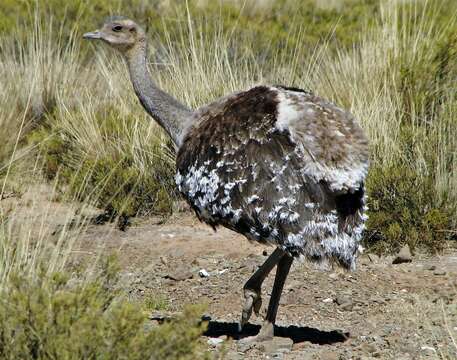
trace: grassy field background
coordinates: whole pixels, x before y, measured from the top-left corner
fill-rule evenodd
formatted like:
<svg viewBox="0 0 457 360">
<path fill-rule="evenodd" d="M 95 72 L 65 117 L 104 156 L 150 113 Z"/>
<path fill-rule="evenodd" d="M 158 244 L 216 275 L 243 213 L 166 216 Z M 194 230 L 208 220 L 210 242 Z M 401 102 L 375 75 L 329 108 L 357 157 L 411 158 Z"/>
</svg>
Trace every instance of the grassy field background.
<svg viewBox="0 0 457 360">
<path fill-rule="evenodd" d="M 120 14 L 130 16 L 147 29 L 150 40 L 150 69 L 159 85 L 194 109 L 222 95 L 260 83 L 281 84 L 309 89 L 349 109 L 360 121 L 371 141 L 372 165 L 367 184 L 370 210 L 365 245 L 375 252 L 392 252 L 407 242 L 412 248 L 439 252 L 457 237 L 457 125 L 455 115 L 457 108 L 457 42 L 455 1 L 293 0 L 150 1 L 140 0 L 25 1 L 3 0 L 0 5 L 0 179 L 2 199 L 26 193 L 43 183 L 51 184 L 54 199 L 72 204 L 73 209 L 56 245 L 49 246 L 46 232 L 34 226 L 15 226 L 18 217 L 26 224 L 37 224 L 50 214 L 45 211 L 25 222 L 19 208 L 0 206 L 0 290 L 6 292 L 0 306 L 3 310 L 19 295 L 17 312 L 52 308 L 59 313 L 53 294 L 64 293 L 65 306 L 81 306 L 77 288 L 69 286 L 65 273 L 66 254 L 72 243 L 87 228 L 88 217 L 82 215 L 87 207 L 103 208 L 106 218 L 116 218 L 121 228 L 133 217 L 154 214 L 169 215 L 175 210 L 178 197 L 173 187 L 174 154 L 166 135 L 147 117 L 133 93 L 125 66 L 119 57 L 109 49 L 83 42 L 81 34 L 99 27 L 105 15 Z M 107 271 L 102 269 L 79 285 L 90 292 L 89 310 L 106 315 L 95 326 L 115 341 L 117 335 L 106 331 L 113 316 L 124 317 L 133 335 L 126 346 L 147 346 L 149 339 L 134 334 L 142 320 L 136 317 L 127 303 L 114 306 L 106 291 Z M 33 327 L 18 315 L 15 322 L 0 316 L 0 327 L 7 329 L 21 328 L 24 332 L 22 347 L 0 351 L 7 358 L 16 358 L 25 349 L 44 351 L 30 335 L 32 327 L 51 334 L 40 318 Z M 189 325 L 189 316 L 182 319 L 190 348 L 186 352 L 201 351 L 196 341 L 201 330 L 195 321 L 195 311 L 191 310 L 194 321 Z M 82 341 L 75 346 L 85 349 L 93 341 L 86 336 L 74 335 Z M 0 344 L 8 344 L 11 334 L 2 329 Z M 32 279 L 26 289 L 19 279 Z M 45 294 L 38 295 L 37 288 L 46 288 Z M 94 349 L 100 349 L 100 344 L 94 341 Z M 80 215 L 75 226 L 74 214 Z"/>
</svg>

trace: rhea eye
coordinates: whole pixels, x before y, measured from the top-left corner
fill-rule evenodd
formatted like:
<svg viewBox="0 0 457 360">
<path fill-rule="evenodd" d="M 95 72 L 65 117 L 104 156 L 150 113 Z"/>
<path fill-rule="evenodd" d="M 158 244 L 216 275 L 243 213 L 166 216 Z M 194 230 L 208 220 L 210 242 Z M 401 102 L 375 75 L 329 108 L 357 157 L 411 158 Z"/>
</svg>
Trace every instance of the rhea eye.
<svg viewBox="0 0 457 360">
<path fill-rule="evenodd" d="M 117 25 L 115 26 L 111 29 L 115 32 L 120 32 L 122 30 L 122 26 L 121 25 Z"/>
</svg>

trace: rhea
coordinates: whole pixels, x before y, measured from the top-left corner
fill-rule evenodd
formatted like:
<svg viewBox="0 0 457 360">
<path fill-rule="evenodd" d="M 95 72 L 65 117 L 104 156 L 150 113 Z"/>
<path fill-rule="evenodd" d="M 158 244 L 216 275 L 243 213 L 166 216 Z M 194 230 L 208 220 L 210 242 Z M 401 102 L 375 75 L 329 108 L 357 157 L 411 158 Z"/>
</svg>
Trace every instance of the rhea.
<svg viewBox="0 0 457 360">
<path fill-rule="evenodd" d="M 147 40 L 145 32 L 133 21 L 124 17 L 108 18 L 100 30 L 84 34 L 84 38 L 102 40 L 121 52 L 127 64 L 134 90 L 144 108 L 170 136 L 177 148 L 175 184 L 199 219 L 213 227 L 223 226 L 242 234 L 249 240 L 272 245 L 276 248 L 244 285 L 244 301 L 240 323 L 241 327 L 247 323 L 253 311 L 258 315 L 261 305 L 261 286 L 268 274 L 277 266 L 274 283 L 266 315 L 257 340 L 272 339 L 280 297 L 294 258 L 301 257 L 323 265 L 338 265 L 349 270 L 354 269 L 365 220 L 365 203 L 364 182 L 369 166 L 368 141 L 363 131 L 351 114 L 328 101 L 304 90 L 279 86 L 257 86 L 247 90 L 230 94 L 196 110 L 189 108 L 162 90 L 154 82 L 147 66 Z"/>
</svg>

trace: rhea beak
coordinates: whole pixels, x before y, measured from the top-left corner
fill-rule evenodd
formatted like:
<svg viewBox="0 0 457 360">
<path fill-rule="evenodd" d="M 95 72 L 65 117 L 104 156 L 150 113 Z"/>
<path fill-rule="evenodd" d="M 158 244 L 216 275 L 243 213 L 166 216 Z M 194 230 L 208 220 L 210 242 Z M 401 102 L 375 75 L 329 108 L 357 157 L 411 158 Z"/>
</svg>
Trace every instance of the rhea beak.
<svg viewBox="0 0 457 360">
<path fill-rule="evenodd" d="M 101 39 L 101 34 L 99 30 L 95 30 L 97 31 L 85 33 L 83 36 L 84 39 L 94 40 L 97 39 Z"/>
</svg>

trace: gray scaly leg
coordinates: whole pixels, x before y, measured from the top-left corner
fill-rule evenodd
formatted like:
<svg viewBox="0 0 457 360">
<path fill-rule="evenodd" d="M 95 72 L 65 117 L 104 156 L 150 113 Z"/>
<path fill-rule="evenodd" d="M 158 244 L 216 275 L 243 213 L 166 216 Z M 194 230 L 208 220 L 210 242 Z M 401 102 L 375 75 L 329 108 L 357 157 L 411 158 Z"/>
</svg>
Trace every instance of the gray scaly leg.
<svg viewBox="0 0 457 360">
<path fill-rule="evenodd" d="M 241 322 L 240 320 L 239 328 L 240 332 L 242 328 L 248 321 L 254 309 L 257 316 L 262 303 L 261 296 L 261 285 L 273 268 L 280 262 L 282 258 L 286 256 L 285 252 L 278 247 L 257 270 L 245 284 L 243 288 L 245 301 L 242 311 Z"/>
<path fill-rule="evenodd" d="M 273 288 L 270 300 L 266 317 L 264 322 L 259 333 L 256 338 L 256 341 L 260 341 L 272 339 L 274 335 L 274 326 L 277 314 L 280 299 L 286 279 L 290 270 L 293 260 L 293 258 L 288 255 L 284 255 L 279 262 L 277 266 L 277 270 L 276 274 Z"/>
</svg>

